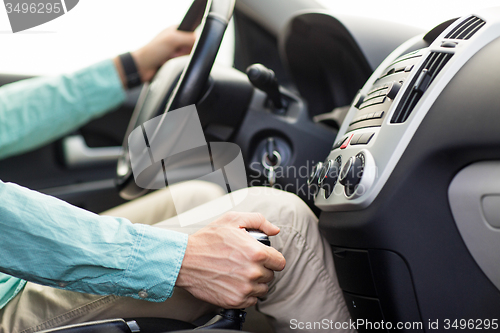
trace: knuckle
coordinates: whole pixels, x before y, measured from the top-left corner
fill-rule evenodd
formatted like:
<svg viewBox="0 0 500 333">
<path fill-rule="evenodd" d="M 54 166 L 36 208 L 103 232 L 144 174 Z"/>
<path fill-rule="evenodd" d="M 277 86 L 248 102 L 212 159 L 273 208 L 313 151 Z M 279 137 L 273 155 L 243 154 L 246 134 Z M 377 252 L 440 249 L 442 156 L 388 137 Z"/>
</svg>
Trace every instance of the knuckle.
<svg viewBox="0 0 500 333">
<path fill-rule="evenodd" d="M 262 292 L 261 295 L 263 296 L 267 294 L 269 290 L 269 286 L 267 284 L 263 284 Z"/>
<path fill-rule="evenodd" d="M 246 303 L 245 307 L 250 307 L 256 305 L 258 300 L 257 299 L 256 297 L 252 297 L 248 299 Z"/>
<path fill-rule="evenodd" d="M 241 303 L 241 300 L 235 298 L 231 298 L 227 300 L 226 303 L 229 308 L 236 308 L 240 307 Z"/>
<path fill-rule="evenodd" d="M 243 293 L 242 297 L 245 297 L 249 295 L 253 292 L 253 288 L 251 284 L 245 284 L 241 289 L 242 295 Z"/>
<path fill-rule="evenodd" d="M 265 217 L 260 213 L 254 213 L 255 219 L 261 221 L 261 222 L 265 221 Z"/>
<path fill-rule="evenodd" d="M 263 275 L 261 271 L 257 268 L 253 268 L 249 270 L 248 275 L 249 279 L 252 281 L 258 280 L 258 279 L 262 278 Z"/>
<path fill-rule="evenodd" d="M 233 211 L 229 211 L 227 212 L 223 215 L 230 217 L 236 216 L 237 214 L 237 213 Z"/>
<path fill-rule="evenodd" d="M 233 221 L 233 220 L 237 219 L 238 215 L 238 213 L 230 211 L 231 212 L 227 212 L 224 214 L 224 218 L 229 221 Z"/>
<path fill-rule="evenodd" d="M 269 282 L 273 280 L 274 278 L 274 271 L 270 271 L 269 275 L 266 276 L 265 281 L 265 282 Z"/>
<path fill-rule="evenodd" d="M 267 259 L 267 252 L 259 247 L 259 249 L 256 249 L 251 255 L 251 257 L 250 257 L 253 262 L 261 262 Z"/>
</svg>

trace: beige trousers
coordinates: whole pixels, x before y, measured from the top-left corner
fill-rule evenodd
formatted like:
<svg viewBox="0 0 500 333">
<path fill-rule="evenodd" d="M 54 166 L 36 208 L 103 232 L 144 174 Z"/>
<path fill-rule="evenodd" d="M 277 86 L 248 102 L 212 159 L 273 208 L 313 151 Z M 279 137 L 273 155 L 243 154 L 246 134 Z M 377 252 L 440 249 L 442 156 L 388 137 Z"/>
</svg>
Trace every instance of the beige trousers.
<svg viewBox="0 0 500 333">
<path fill-rule="evenodd" d="M 275 278 L 270 284 L 269 293 L 257 303 L 256 308 L 267 317 L 276 332 L 293 332 L 335 331 L 325 327 L 315 330 L 306 328 L 315 322 L 348 322 L 350 318 L 339 286 L 333 264 L 331 249 L 317 228 L 317 218 L 302 200 L 292 194 L 272 189 L 255 187 L 248 189 L 248 197 L 233 211 L 260 212 L 271 222 L 280 227 L 281 231 L 277 236 L 271 237 L 271 246 L 282 252 L 287 261 L 285 269 L 275 274 Z M 176 288 L 172 297 L 163 303 L 155 303 L 124 297 L 89 295 L 29 283 L 0 313 L 0 333 L 34 332 L 54 327 L 88 321 L 113 318 L 156 317 L 172 318 L 190 322 L 201 316 L 219 310 L 214 306 L 199 300 L 180 288 Z M 176 194 L 175 208 L 169 188 L 158 191 L 108 211 L 102 214 L 128 218 L 134 223 L 141 223 L 188 233 L 194 232 L 210 221 L 182 228 L 177 215 L 210 201 L 216 206 L 224 193 L 218 186 L 198 181 L 194 181 L 170 186 Z"/>
</svg>

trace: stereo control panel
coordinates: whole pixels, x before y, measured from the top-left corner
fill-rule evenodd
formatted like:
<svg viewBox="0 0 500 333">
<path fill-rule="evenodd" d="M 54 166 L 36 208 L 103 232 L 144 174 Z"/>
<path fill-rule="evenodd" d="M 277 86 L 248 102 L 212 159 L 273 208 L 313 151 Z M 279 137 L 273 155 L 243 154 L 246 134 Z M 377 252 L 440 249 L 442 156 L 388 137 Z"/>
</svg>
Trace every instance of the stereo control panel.
<svg viewBox="0 0 500 333">
<path fill-rule="evenodd" d="M 496 18 L 500 15 L 500 10 L 491 9 L 459 19 L 449 26 L 429 47 L 407 53 L 423 36 L 418 36 L 401 45 L 379 66 L 356 96 L 344 121 L 330 153 L 324 162 L 318 163 L 312 171 L 308 182 L 312 188 L 317 189 L 315 204 L 324 211 L 341 211 L 363 209 L 373 201 L 384 185 L 429 109 L 446 85 L 469 59 L 487 44 L 500 36 L 500 24 Z"/>
</svg>

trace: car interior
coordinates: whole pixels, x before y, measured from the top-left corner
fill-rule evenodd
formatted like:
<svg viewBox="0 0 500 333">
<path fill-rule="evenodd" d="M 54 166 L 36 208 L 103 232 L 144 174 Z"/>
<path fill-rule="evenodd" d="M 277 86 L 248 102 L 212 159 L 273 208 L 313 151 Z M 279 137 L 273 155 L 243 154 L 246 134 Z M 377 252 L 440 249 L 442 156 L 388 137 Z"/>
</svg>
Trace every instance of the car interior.
<svg viewBox="0 0 500 333">
<path fill-rule="evenodd" d="M 127 146 L 128 133 L 147 120 L 190 104 L 196 105 L 207 142 L 230 142 L 239 145 L 245 164 L 249 186 L 271 186 L 299 195 L 318 216 L 320 230 L 331 246 L 339 283 L 352 319 L 374 323 L 389 322 L 393 327 L 358 327 L 360 332 L 379 331 L 426 332 L 436 330 L 432 325 L 438 322 L 440 329 L 467 331 L 498 329 L 500 302 L 500 130 L 498 107 L 500 103 L 500 7 L 474 10 L 461 17 L 451 17 L 429 30 L 387 21 L 341 14 L 314 0 L 194 0 L 179 29 L 192 31 L 200 24 L 200 35 L 191 55 L 168 61 L 151 82 L 127 92 L 127 101 L 115 111 L 93 121 L 62 138 L 36 150 L 0 161 L 0 178 L 59 198 L 97 214 L 148 192 L 134 183 Z M 172 321 L 129 318 L 58 328 L 52 332 L 163 332 L 196 327 Z M 213 63 L 231 17 L 234 25 L 234 62 L 232 67 Z M 263 316 L 243 325 L 243 331 L 270 332 Z M 32 77 L 24 74 L 0 74 L 0 85 Z M 242 329 L 227 322 L 214 328 Z M 232 320 L 232 312 L 217 319 Z"/>
</svg>

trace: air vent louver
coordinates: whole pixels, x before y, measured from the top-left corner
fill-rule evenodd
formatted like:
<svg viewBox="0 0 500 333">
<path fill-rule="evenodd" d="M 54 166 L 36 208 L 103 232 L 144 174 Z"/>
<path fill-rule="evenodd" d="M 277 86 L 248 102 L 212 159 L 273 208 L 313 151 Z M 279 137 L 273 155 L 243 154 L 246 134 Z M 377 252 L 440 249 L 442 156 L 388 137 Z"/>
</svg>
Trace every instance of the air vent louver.
<svg viewBox="0 0 500 333">
<path fill-rule="evenodd" d="M 442 69 L 451 58 L 454 55 L 450 53 L 432 52 L 428 58 L 426 59 L 422 68 L 418 74 L 417 73 L 411 83 L 411 87 L 406 91 L 397 107 L 395 112 L 391 120 L 391 123 L 402 123 L 406 121 L 416 105 L 427 89 Z"/>
<path fill-rule="evenodd" d="M 461 23 L 445 36 L 445 38 L 450 39 L 455 39 L 466 40 L 472 37 L 486 22 L 479 18 L 474 16 L 472 16 Z"/>
</svg>

